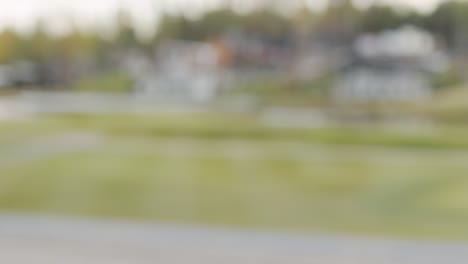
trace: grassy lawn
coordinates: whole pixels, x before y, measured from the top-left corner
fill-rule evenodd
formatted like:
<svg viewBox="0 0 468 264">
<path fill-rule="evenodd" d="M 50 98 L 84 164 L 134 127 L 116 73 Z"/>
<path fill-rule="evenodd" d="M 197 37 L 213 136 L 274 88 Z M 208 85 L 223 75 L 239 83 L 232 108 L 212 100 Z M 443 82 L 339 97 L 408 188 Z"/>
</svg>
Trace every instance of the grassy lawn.
<svg viewBox="0 0 468 264">
<path fill-rule="evenodd" d="M 243 139 L 266 141 L 288 140 L 309 143 L 330 144 L 337 145 L 382 146 L 401 148 L 413 148 L 468 149 L 468 139 L 466 135 L 468 127 L 436 127 L 432 129 L 406 132 L 402 131 L 393 132 L 376 127 L 352 127 L 348 126 L 313 129 L 289 128 L 275 128 L 267 126 L 258 115 L 234 114 L 202 114 L 173 114 L 151 115 L 128 115 L 122 114 L 97 116 L 83 115 L 69 115 L 57 116 L 41 119 L 34 122 L 22 122 L 20 126 L 16 125 L 0 125 L 0 133 L 17 130 L 26 130 L 30 133 L 35 130 L 45 131 L 90 130 L 114 136 L 124 137 L 161 138 L 192 138 L 212 140 Z"/>
<path fill-rule="evenodd" d="M 69 88 L 72 90 L 84 92 L 104 92 L 117 93 L 121 92 L 125 93 L 130 91 L 132 87 L 132 83 L 131 79 L 127 76 L 120 73 L 117 72 L 113 73 L 104 73 L 98 74 L 94 76 L 89 76 L 84 80 L 79 81 L 79 82 L 74 84 Z"/>
<path fill-rule="evenodd" d="M 468 239 L 468 141 L 462 137 L 462 130 L 442 130 L 422 136 L 389 133 L 377 130 L 335 129 L 304 130 L 292 129 L 272 129 L 261 125 L 253 117 L 237 116 L 199 115 L 195 116 L 109 116 L 101 117 L 79 116 L 53 117 L 29 121 L 5 123 L 0 126 L 0 209 L 6 211 L 37 212 L 110 218 L 127 218 L 147 221 L 191 223 L 273 229 L 320 231 L 454 239 Z M 1 151 L 1 147 L 24 145 L 50 135 L 73 133 L 77 131 L 98 134 L 102 140 L 91 149 L 56 154 L 45 151 L 42 158 L 1 165 L 1 159 L 9 155 L 9 151 Z"/>
</svg>

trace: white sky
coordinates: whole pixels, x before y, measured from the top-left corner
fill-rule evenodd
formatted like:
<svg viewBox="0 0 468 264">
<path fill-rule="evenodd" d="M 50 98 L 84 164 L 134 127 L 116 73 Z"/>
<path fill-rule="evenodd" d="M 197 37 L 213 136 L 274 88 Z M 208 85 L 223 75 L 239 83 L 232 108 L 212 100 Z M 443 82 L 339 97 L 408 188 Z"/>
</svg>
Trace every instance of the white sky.
<svg viewBox="0 0 468 264">
<path fill-rule="evenodd" d="M 43 19 L 50 25 L 50 30 L 57 33 L 62 32 L 67 29 L 71 20 L 75 21 L 81 27 L 92 27 L 97 25 L 105 29 L 111 26 L 111 20 L 119 9 L 123 8 L 129 11 L 133 15 L 138 26 L 142 34 L 149 33 L 156 23 L 158 14 L 163 10 L 168 11 L 175 11 L 181 9 L 187 13 L 195 13 L 205 9 L 213 7 L 224 0 L 0 0 L 0 29 L 7 27 L 11 27 L 26 32 L 33 28 L 38 19 Z M 355 0 L 357 4 L 364 5 L 370 2 L 386 2 L 399 5 L 412 7 L 424 11 L 429 11 L 435 7 L 441 0 Z M 326 0 L 304 0 L 310 6 L 314 8 L 323 8 L 326 4 Z M 240 5 L 245 8 L 256 0 L 229 0 Z M 264 1 L 274 1 L 283 4 L 294 2 L 291 0 L 261 0 Z"/>
</svg>

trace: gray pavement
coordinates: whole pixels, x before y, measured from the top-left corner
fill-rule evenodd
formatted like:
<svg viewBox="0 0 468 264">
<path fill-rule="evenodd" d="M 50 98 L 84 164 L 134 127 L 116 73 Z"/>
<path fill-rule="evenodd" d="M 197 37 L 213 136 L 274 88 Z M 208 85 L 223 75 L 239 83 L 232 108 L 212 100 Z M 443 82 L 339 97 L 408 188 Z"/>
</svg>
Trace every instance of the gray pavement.
<svg viewBox="0 0 468 264">
<path fill-rule="evenodd" d="M 468 263 L 468 244 L 393 240 L 363 238 L 359 239 L 347 237 L 247 231 L 185 226 L 143 224 L 67 219 L 56 219 L 48 217 L 36 217 L 12 215 L 1 215 L 0 220 L 0 263 L 17 264 L 43 264 L 68 263 L 104 264 L 111 263 L 119 264 L 160 263 L 177 264 L 182 263 L 225 264 L 236 263 L 270 263 L 274 264 L 281 263 L 320 263 L 327 264 L 356 263 L 363 264 L 388 263 L 423 264 Z"/>
</svg>

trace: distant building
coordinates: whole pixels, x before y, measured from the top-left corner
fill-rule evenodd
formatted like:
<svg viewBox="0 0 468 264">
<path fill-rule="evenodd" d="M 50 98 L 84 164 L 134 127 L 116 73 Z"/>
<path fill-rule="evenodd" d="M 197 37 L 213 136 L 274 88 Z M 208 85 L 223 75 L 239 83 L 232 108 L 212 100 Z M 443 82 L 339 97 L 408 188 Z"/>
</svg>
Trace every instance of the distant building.
<svg viewBox="0 0 468 264">
<path fill-rule="evenodd" d="M 229 56 L 221 43 L 213 42 L 198 42 L 180 41 L 172 40 L 165 43 L 160 46 L 157 51 L 157 57 L 154 70 L 145 73 L 140 75 L 137 80 L 135 89 L 138 94 L 142 95 L 202 101 L 206 101 L 214 98 L 221 86 L 222 73 Z"/>
<path fill-rule="evenodd" d="M 0 87 L 5 87 L 9 88 L 25 86 L 32 86 L 38 84 L 39 78 L 37 66 L 35 63 L 27 61 L 17 61 L 17 62 L 10 64 L 0 66 Z"/>
<path fill-rule="evenodd" d="M 436 50 L 437 44 L 431 33 L 414 26 L 407 25 L 395 30 L 387 30 L 377 34 L 365 34 L 361 36 L 355 41 L 354 46 L 357 53 L 363 57 L 367 58 L 386 57 L 411 58 L 418 59 L 432 55 Z"/>
<path fill-rule="evenodd" d="M 365 62 L 361 61 L 347 66 L 340 71 L 338 75 L 333 95 L 335 100 L 342 102 L 394 101 L 395 102 L 412 102 L 425 100 L 430 98 L 431 94 L 431 87 L 430 78 L 428 73 L 416 67 L 406 67 L 397 63 L 391 63 L 387 61 L 381 62 Z"/>
<path fill-rule="evenodd" d="M 327 45 L 327 43 L 320 43 L 318 40 L 316 43 L 312 42 L 307 49 L 302 50 L 296 58 L 293 68 L 297 78 L 304 80 L 312 80 L 323 76 L 331 72 L 335 72 L 346 64 L 348 59 L 347 56 L 348 52 L 344 48 Z"/>
<path fill-rule="evenodd" d="M 430 98 L 432 89 L 431 82 L 431 75 L 435 72 L 444 71 L 447 67 L 447 59 L 439 49 L 433 36 L 429 33 L 412 26 L 406 26 L 399 29 L 387 31 L 373 35 L 363 35 L 356 40 L 352 58 L 348 64 L 339 70 L 333 94 L 335 100 L 341 102 L 395 101 L 400 102 L 412 102 L 425 100 Z"/>
<path fill-rule="evenodd" d="M 0 68 L 0 88 L 9 87 L 11 87 L 13 83 L 12 76 L 12 67 L 8 65 L 1 65 Z"/>
<path fill-rule="evenodd" d="M 286 37 L 276 40 L 268 39 L 257 34 L 250 34 L 239 31 L 234 31 L 227 33 L 223 36 L 223 40 L 227 43 L 232 53 L 232 61 L 234 67 L 245 68 L 250 68 L 272 70 L 286 70 L 291 64 L 293 59 L 292 44 L 290 40 Z"/>
</svg>

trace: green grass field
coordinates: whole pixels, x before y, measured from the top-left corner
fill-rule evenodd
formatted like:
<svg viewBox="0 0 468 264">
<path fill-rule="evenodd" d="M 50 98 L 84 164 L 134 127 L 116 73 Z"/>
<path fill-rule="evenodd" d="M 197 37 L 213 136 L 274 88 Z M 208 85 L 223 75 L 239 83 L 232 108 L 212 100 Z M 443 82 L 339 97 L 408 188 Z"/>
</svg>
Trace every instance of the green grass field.
<svg viewBox="0 0 468 264">
<path fill-rule="evenodd" d="M 463 137 L 465 129 L 440 129 L 423 134 L 391 133 L 377 129 L 337 128 L 308 130 L 304 129 L 275 129 L 264 126 L 251 116 L 231 115 L 200 115 L 126 116 L 56 116 L 0 124 L 0 210 L 7 212 L 33 212 L 96 217 L 133 219 L 145 221 L 186 223 L 257 228 L 419 237 L 426 238 L 468 239 L 468 138 Z"/>
</svg>

